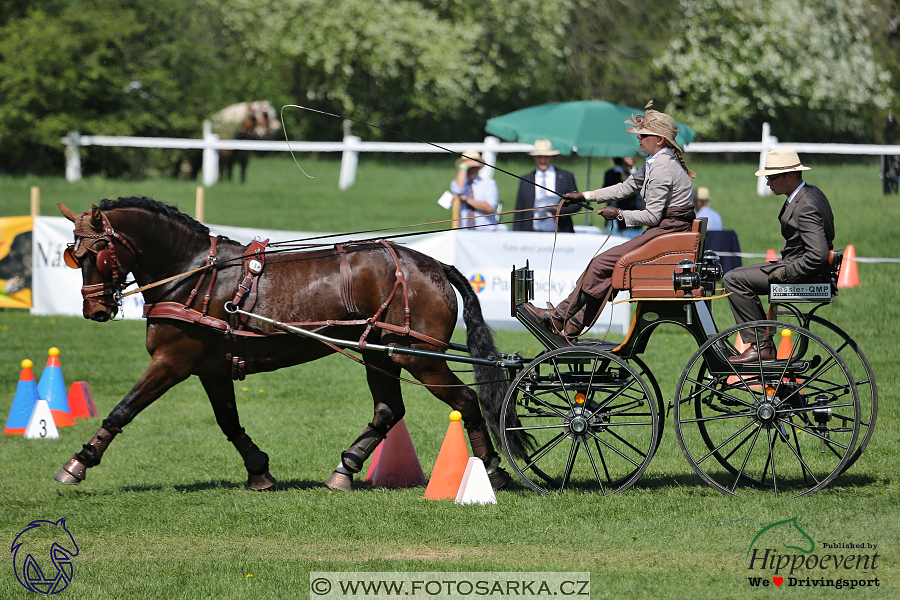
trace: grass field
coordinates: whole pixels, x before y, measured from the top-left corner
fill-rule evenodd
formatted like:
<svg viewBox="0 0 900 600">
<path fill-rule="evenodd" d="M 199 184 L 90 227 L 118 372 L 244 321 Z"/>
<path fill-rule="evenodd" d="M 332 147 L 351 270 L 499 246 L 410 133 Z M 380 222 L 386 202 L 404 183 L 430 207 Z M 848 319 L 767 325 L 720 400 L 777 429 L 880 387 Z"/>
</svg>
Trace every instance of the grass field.
<svg viewBox="0 0 900 600">
<path fill-rule="evenodd" d="M 363 369 L 338 356 L 272 374 L 252 375 L 236 385 L 243 426 L 268 455 L 279 486 L 271 494 L 245 491 L 243 464 L 217 427 L 199 381 L 192 379 L 174 388 L 129 425 L 80 487 L 59 486 L 51 476 L 97 430 L 100 418 L 60 430 L 60 440 L 0 439 L 0 531 L 8 544 L 32 520 L 65 518 L 80 550 L 65 598 L 260 598 L 307 597 L 310 571 L 590 571 L 592 598 L 751 598 L 779 592 L 803 598 L 889 598 L 900 594 L 900 499 L 896 474 L 900 465 L 900 423 L 897 342 L 899 265 L 859 263 L 860 287 L 846 290 L 820 314 L 844 328 L 861 344 L 877 376 L 880 408 L 875 436 L 859 463 L 824 490 L 808 498 L 786 499 L 755 491 L 732 499 L 708 489 L 686 463 L 671 426 L 644 477 L 632 489 L 611 498 L 581 491 L 543 498 L 515 483 L 489 507 L 424 501 L 423 489 L 385 490 L 362 485 L 354 494 L 334 493 L 322 485 L 344 449 L 372 417 Z M 315 179 L 309 181 L 284 157 L 252 161 L 246 186 L 226 182 L 207 190 L 206 220 L 211 223 L 291 230 L 349 231 L 441 220 L 449 215 L 435 203 L 453 175 L 452 162 L 362 159 L 355 188 L 337 191 L 338 162 L 305 155 L 300 162 Z M 0 415 L 8 414 L 23 358 L 33 359 L 38 377 L 49 346 L 59 346 L 66 382 L 88 380 L 101 416 L 112 409 L 148 365 L 142 322 L 96 323 L 74 318 L 33 317 L 25 311 L 0 311 Z M 748 568 L 747 550 L 755 535 L 765 526 L 791 517 L 816 541 L 818 554 L 853 551 L 818 549 L 822 543 L 848 542 L 878 544 L 878 568 L 864 572 L 815 571 L 810 577 L 878 578 L 881 586 L 855 590 L 751 588 L 748 576 L 772 577 L 774 572 Z M 860 257 L 900 257 L 900 199 L 881 195 L 876 164 L 815 164 L 805 178 L 828 194 L 836 215 L 839 247 L 851 243 Z M 727 225 L 738 231 L 743 251 L 758 253 L 782 247 L 776 218 L 783 198 L 755 196 L 754 166 L 687 159 Z M 80 212 L 104 197 L 146 194 L 193 212 L 194 182 L 155 180 L 128 182 L 90 178 L 72 185 L 59 178 L 0 178 L 0 216 L 27 214 L 29 186 L 42 187 L 42 214 L 54 214 L 56 201 Z M 426 475 L 430 473 L 446 429 L 448 408 L 418 387 L 404 384 L 408 425 Z M 669 399 L 681 371 L 697 347 L 678 329 L 667 327 L 654 335 L 644 356 Z M 527 333 L 499 331 L 498 347 L 533 357 L 541 348 Z M 0 572 L 0 598 L 31 598 L 14 578 L 10 553 Z M 508 210 L 514 203 L 516 181 L 498 173 L 501 195 Z M 726 305 L 716 305 L 720 329 L 732 325 Z M 583 187 L 584 161 L 559 161 L 573 170 Z M 504 161 L 503 167 L 517 173 L 528 170 L 527 161 Z M 605 167 L 594 161 L 595 183 Z"/>
</svg>

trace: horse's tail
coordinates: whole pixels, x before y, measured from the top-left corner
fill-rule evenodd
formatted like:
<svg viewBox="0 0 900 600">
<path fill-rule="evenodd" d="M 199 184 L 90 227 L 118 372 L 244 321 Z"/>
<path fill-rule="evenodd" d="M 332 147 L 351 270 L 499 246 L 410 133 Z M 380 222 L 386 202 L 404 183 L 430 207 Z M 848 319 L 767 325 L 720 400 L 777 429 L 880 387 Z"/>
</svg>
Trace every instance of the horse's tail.
<svg viewBox="0 0 900 600">
<path fill-rule="evenodd" d="M 501 355 L 494 342 L 493 332 L 484 320 L 479 301 L 469 282 L 454 266 L 441 263 L 448 280 L 459 292 L 463 300 L 463 317 L 467 332 L 467 345 L 471 356 L 497 360 Z M 474 365 L 475 378 L 478 385 L 478 395 L 486 421 L 497 443 L 501 440 L 501 414 L 502 404 L 509 385 L 506 373 L 498 366 Z M 510 452 L 516 457 L 525 459 L 528 436 L 517 430 L 508 431 L 506 436 Z M 513 412 L 507 423 L 511 427 L 519 427 L 518 418 Z"/>
</svg>

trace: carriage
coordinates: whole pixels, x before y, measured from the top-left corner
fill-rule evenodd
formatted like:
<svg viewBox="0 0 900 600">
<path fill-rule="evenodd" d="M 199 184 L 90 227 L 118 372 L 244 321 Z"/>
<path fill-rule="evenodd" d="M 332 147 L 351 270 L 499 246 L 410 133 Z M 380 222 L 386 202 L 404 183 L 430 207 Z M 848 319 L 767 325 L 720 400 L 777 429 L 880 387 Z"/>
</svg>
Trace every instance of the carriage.
<svg viewBox="0 0 900 600">
<path fill-rule="evenodd" d="M 240 425 L 230 379 L 310 361 L 338 351 L 365 364 L 375 417 L 347 450 L 326 485 L 350 490 L 354 474 L 404 414 L 399 375 L 404 368 L 437 397 L 462 413 L 474 455 L 482 459 L 495 489 L 510 482 L 488 433 L 500 443 L 508 463 L 526 486 L 544 495 L 580 488 L 610 494 L 626 491 L 640 479 L 658 448 L 670 413 L 680 446 L 692 468 L 707 484 L 727 495 L 757 486 L 779 494 L 808 495 L 825 487 L 859 458 L 873 434 L 877 411 L 877 388 L 868 360 L 849 335 L 815 313 L 833 300 L 831 284 L 780 285 L 771 290 L 769 319 L 718 331 L 710 308 L 722 273 L 716 254 L 705 250 L 706 220 L 695 220 L 691 231 L 661 235 L 621 257 L 613 274 L 613 289 L 627 291 L 636 306 L 631 328 L 622 343 L 583 339 L 573 343 L 548 331 L 520 306 L 533 298 L 533 272 L 526 266 L 512 271 L 511 312 L 546 348 L 533 361 L 497 350 L 468 281 L 454 268 L 386 240 L 341 244 L 315 250 L 255 242 L 247 247 L 217 236 L 176 209 L 145 198 L 110 200 L 80 215 L 60 205 L 63 214 L 75 223 L 76 243 L 66 252 L 67 264 L 83 271 L 84 316 L 102 322 L 114 315 L 126 274 L 131 271 L 145 296 L 151 366 L 93 437 L 54 477 L 61 483 L 78 484 L 97 463 L 118 431 L 172 386 L 192 375 L 199 376 L 223 432 L 244 460 L 250 489 L 274 488 L 267 458 Z M 680 325 L 698 344 L 668 401 L 641 356 L 653 331 L 661 324 Z M 736 333 L 749 328 L 759 339 L 777 332 L 782 337 L 777 360 L 740 365 L 730 364 Z M 450 343 L 458 309 L 454 288 L 462 296 L 467 344 Z M 478 394 L 457 378 L 446 363 L 473 364 Z M 840 270 L 841 252 L 832 254 L 831 269 Z"/>
</svg>

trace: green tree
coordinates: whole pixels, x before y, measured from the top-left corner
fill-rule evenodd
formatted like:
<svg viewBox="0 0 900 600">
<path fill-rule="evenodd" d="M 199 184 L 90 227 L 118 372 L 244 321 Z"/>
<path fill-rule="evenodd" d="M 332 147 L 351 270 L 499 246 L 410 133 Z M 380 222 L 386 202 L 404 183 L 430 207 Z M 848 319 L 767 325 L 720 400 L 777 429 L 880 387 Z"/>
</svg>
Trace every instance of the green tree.
<svg viewBox="0 0 900 600">
<path fill-rule="evenodd" d="M 28 11 L 12 12 L 0 29 L 0 166 L 7 171 L 62 171 L 64 151 L 59 139 L 72 129 L 86 134 L 199 137 L 203 119 L 232 101 L 230 92 L 252 78 L 220 33 L 216 23 L 197 5 L 176 0 L 101 0 L 43 2 Z M 149 168 L 166 169 L 173 153 L 92 147 L 83 160 L 84 171 L 139 176 Z"/>
<path fill-rule="evenodd" d="M 504 111 L 558 98 L 564 74 L 564 29 L 569 17 L 569 2 L 546 3 L 535 0 L 487 0 L 477 3 L 449 0 L 437 1 L 337 0 L 225 0 L 221 9 L 226 27 L 246 43 L 246 57 L 256 63 L 269 65 L 275 72 L 288 73 L 290 101 L 427 138 L 473 139 L 483 134 L 484 119 Z M 340 136 L 340 125 L 308 113 L 291 125 L 292 134 L 313 139 L 334 139 Z M 385 135 L 374 128 L 356 132 L 370 139 Z"/>
<path fill-rule="evenodd" d="M 870 32 L 866 24 L 870 3 L 863 0 L 821 0 L 811 3 L 798 0 L 680 0 L 681 18 L 665 53 L 656 63 L 671 73 L 669 88 L 681 118 L 692 126 L 704 140 L 754 139 L 758 137 L 762 122 L 770 121 L 773 133 L 786 140 L 818 142 L 871 140 L 873 115 L 884 112 L 892 99 L 888 73 L 874 58 Z"/>
</svg>

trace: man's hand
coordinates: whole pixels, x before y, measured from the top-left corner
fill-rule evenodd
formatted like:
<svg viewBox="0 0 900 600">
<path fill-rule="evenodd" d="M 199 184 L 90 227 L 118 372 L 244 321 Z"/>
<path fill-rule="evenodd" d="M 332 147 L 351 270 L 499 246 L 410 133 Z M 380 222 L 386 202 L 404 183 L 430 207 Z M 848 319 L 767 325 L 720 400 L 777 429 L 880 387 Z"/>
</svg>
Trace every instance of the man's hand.
<svg viewBox="0 0 900 600">
<path fill-rule="evenodd" d="M 563 200 L 563 205 L 567 206 L 572 203 L 582 203 L 586 200 L 583 193 L 578 191 L 575 191 L 566 193 L 562 196 Z"/>
<path fill-rule="evenodd" d="M 611 220 L 616 219 L 619 211 L 616 207 L 607 206 L 597 212 L 606 220 Z"/>
<path fill-rule="evenodd" d="M 777 268 L 768 275 L 768 283 L 774 283 L 778 284 L 789 283 L 785 277 L 786 267 L 782 266 Z"/>
</svg>

